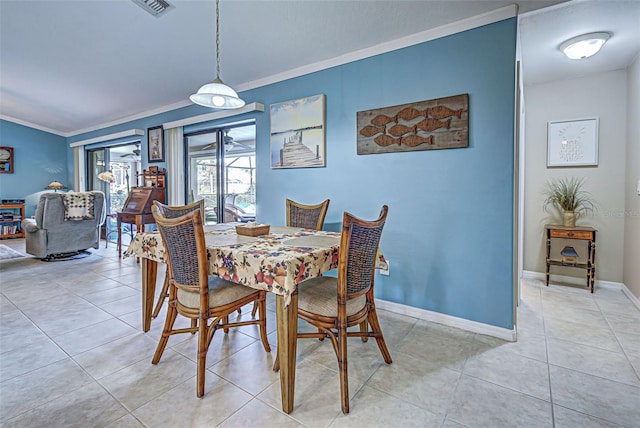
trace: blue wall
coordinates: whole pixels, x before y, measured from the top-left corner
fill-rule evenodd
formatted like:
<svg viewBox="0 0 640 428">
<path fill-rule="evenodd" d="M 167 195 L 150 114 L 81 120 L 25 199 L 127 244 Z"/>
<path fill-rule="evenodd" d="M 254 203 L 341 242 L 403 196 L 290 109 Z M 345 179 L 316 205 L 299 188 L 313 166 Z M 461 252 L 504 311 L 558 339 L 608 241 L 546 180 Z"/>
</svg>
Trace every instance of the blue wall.
<svg viewBox="0 0 640 428">
<path fill-rule="evenodd" d="M 69 161 L 66 138 L 4 120 L 0 120 L 0 146 L 14 147 L 14 174 L 0 174 L 0 199 L 26 199 L 25 216 L 29 217 L 35 214 L 35 209 L 40 193 L 44 193 L 44 187 L 54 180 L 73 187 L 72 181 L 73 175 L 69 173 L 71 166 Z"/>
<path fill-rule="evenodd" d="M 327 198 L 332 199 L 325 224 L 327 229 L 338 230 L 344 210 L 367 219 L 376 218 L 383 203 L 389 205 L 389 215 L 380 247 L 392 266 L 390 277 L 376 276 L 376 293 L 378 298 L 509 329 L 513 328 L 512 235 L 513 223 L 514 133 L 516 17 L 500 22 L 403 49 L 243 92 L 240 96 L 248 102 L 262 102 L 268 109 L 263 113 L 248 113 L 224 122 L 255 117 L 257 128 L 257 207 L 259 221 L 281 225 L 285 220 L 284 201 L 287 197 L 305 203 L 315 203 Z M 469 93 L 469 148 L 357 156 L 356 151 L 356 113 L 360 111 L 454 95 Z M 327 168 L 289 169 L 270 169 L 268 105 L 321 93 L 326 95 Z M 133 128 L 145 129 L 165 122 L 210 112 L 198 106 L 190 106 L 159 115 L 69 138 L 68 143 Z M 146 156 L 146 136 L 142 136 L 143 160 Z"/>
<path fill-rule="evenodd" d="M 258 156 L 257 185 L 259 221 L 281 223 L 285 216 L 284 201 L 286 197 L 305 203 L 316 203 L 326 198 L 332 199 L 326 221 L 330 225 L 340 223 L 343 210 L 368 219 L 376 218 L 382 204 L 389 204 L 389 215 L 380 246 L 391 264 L 390 277 L 376 277 L 376 295 L 382 299 L 510 329 L 513 325 L 512 235 L 513 221 L 515 44 L 516 20 L 511 19 L 484 27 L 249 91 L 243 97 L 268 104 L 320 93 L 327 94 L 327 168 L 272 170 L 269 165 L 269 119 L 266 114 L 257 118 Z M 356 112 L 382 107 L 460 94 L 469 93 L 470 148 L 358 156 L 356 152 Z"/>
</svg>

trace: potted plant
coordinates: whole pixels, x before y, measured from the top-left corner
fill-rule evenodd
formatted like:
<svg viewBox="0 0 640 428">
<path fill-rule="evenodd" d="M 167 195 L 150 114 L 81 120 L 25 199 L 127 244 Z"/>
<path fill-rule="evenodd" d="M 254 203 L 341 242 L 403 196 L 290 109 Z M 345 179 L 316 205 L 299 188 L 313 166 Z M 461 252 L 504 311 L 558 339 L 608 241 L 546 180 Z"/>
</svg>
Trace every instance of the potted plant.
<svg viewBox="0 0 640 428">
<path fill-rule="evenodd" d="M 549 206 L 553 206 L 563 213 L 563 226 L 574 227 L 577 217 L 584 214 L 592 213 L 595 208 L 595 203 L 592 199 L 591 194 L 583 189 L 585 178 L 572 177 L 570 178 L 562 178 L 550 181 L 547 180 L 545 192 L 546 198 L 544 202 L 544 209 L 546 212 Z"/>
</svg>

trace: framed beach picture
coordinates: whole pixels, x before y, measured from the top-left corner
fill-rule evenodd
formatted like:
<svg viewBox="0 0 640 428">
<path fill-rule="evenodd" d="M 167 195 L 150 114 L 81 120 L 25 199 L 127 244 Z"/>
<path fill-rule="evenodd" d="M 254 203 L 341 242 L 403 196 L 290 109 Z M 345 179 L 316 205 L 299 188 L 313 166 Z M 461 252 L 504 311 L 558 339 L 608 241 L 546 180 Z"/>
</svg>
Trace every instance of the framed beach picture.
<svg viewBox="0 0 640 428">
<path fill-rule="evenodd" d="M 321 94 L 270 105 L 270 130 L 271 164 L 272 169 L 290 168 L 326 167 L 325 146 L 325 95 Z"/>
<path fill-rule="evenodd" d="M 147 132 L 148 138 L 148 154 L 149 162 L 164 162 L 164 152 L 163 129 L 162 125 L 156 127 L 148 128 Z"/>
<path fill-rule="evenodd" d="M 552 121 L 548 122 L 548 146 L 547 167 L 553 167 L 592 166 L 598 166 L 598 118 L 588 118 L 584 119 L 559 121 Z"/>
</svg>

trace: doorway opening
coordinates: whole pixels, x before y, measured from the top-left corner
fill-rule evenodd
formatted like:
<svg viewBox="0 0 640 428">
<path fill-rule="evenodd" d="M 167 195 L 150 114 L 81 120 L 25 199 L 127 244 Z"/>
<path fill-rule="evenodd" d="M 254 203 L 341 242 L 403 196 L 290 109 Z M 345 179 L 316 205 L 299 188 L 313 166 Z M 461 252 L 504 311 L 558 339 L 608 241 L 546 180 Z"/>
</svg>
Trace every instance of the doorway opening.
<svg viewBox="0 0 640 428">
<path fill-rule="evenodd" d="M 103 236 L 108 240 L 113 240 L 117 231 L 115 213 L 121 211 L 132 187 L 137 186 L 136 180 L 137 174 L 141 169 L 140 142 L 136 141 L 107 147 L 87 150 L 87 190 L 99 190 L 105 193 L 105 200 L 107 208 L 107 219 L 104 227 Z M 107 182 L 100 179 L 97 175 L 106 171 L 111 171 L 113 175 L 113 181 Z M 132 230 L 128 230 L 123 234 L 123 238 L 132 234 Z"/>
</svg>

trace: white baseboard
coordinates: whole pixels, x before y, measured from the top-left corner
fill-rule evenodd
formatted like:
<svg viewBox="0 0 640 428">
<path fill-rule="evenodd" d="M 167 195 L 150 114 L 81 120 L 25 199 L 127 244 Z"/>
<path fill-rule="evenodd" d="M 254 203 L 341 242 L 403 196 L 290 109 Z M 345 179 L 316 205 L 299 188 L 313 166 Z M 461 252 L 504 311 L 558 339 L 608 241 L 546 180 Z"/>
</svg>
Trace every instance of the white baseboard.
<svg viewBox="0 0 640 428">
<path fill-rule="evenodd" d="M 623 290 L 623 292 L 640 311 L 640 299 L 637 297 L 623 284 L 622 292 Z"/>
<path fill-rule="evenodd" d="M 408 316 L 427 321 L 462 329 L 468 331 L 494 337 L 508 341 L 516 342 L 517 334 L 515 328 L 512 330 L 478 322 L 444 314 L 384 300 L 376 299 L 376 307 L 380 309 L 399 314 Z"/>
<path fill-rule="evenodd" d="M 594 289 L 600 288 L 620 290 L 627 296 L 636 307 L 640 310 L 640 299 L 633 294 L 624 283 L 600 280 L 595 281 Z M 550 279 L 574 285 L 582 285 L 586 286 L 586 278 L 581 278 L 569 276 L 551 274 Z M 542 272 L 527 271 L 523 271 L 522 275 L 522 279 L 532 279 L 544 281 L 546 280 L 546 274 Z"/>
<path fill-rule="evenodd" d="M 586 287 L 586 277 L 577 277 L 554 274 L 550 274 L 550 282 L 558 282 L 576 285 L 581 285 Z M 621 290 L 624 286 L 624 284 L 617 282 L 599 280 L 595 280 L 594 286 L 594 290 L 598 288 L 616 289 Z M 525 271 L 522 272 L 522 279 L 533 279 L 545 281 L 547 275 L 543 272 Z"/>
<path fill-rule="evenodd" d="M 395 313 L 412 317 L 419 319 L 494 337 L 508 341 L 516 341 L 517 337 L 517 332 L 515 328 L 511 330 L 462 318 L 388 301 L 376 299 L 376 307 L 380 309 Z M 627 296 L 636 307 L 640 310 L 640 300 L 623 283 L 600 280 L 595 280 L 595 288 L 602 288 L 620 290 Z M 560 275 L 551 275 L 552 280 L 571 284 L 582 285 L 586 285 L 586 279 Z M 545 273 L 529 271 L 523 271 L 522 276 L 523 279 L 533 279 L 545 281 Z"/>
</svg>

